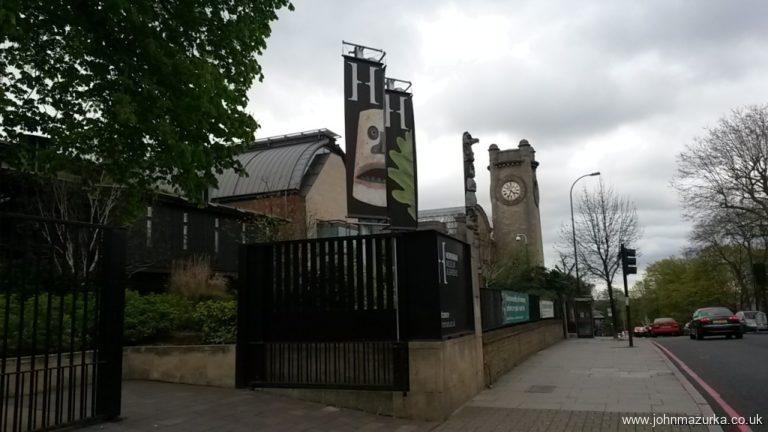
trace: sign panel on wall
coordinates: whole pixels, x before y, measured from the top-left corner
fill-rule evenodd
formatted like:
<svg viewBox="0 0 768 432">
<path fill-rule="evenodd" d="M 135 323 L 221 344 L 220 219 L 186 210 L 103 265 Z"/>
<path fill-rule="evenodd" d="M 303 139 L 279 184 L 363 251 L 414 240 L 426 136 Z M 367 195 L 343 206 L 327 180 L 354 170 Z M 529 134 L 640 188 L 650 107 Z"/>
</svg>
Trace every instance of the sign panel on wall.
<svg viewBox="0 0 768 432">
<path fill-rule="evenodd" d="M 502 316 L 504 324 L 508 324 L 526 322 L 530 320 L 529 294 L 521 293 L 510 291 L 501 291 L 502 303 Z"/>
<path fill-rule="evenodd" d="M 443 336 L 461 333 L 471 329 L 472 323 L 467 312 L 471 309 L 471 294 L 467 290 L 467 272 L 465 258 L 465 245 L 457 240 L 440 235 L 437 239 L 438 257 L 438 274 L 440 290 L 441 326 Z"/>
<path fill-rule="evenodd" d="M 555 314 L 554 309 L 554 302 L 549 300 L 540 300 L 539 302 L 540 314 L 540 318 L 544 319 L 547 318 L 554 318 Z"/>
<path fill-rule="evenodd" d="M 385 95 L 386 164 L 387 168 L 387 205 L 391 228 L 408 229 L 416 229 L 418 207 L 416 165 L 416 153 L 412 94 L 407 91 L 411 84 L 403 81 L 387 79 L 388 84 Z"/>
<path fill-rule="evenodd" d="M 384 102 L 384 81 L 385 67 L 383 63 L 383 52 L 380 58 L 363 58 L 364 49 L 357 46 L 350 55 L 344 55 L 345 138 L 346 146 L 347 190 L 348 215 L 352 217 L 382 219 L 387 217 L 387 174 L 385 153 Z"/>
</svg>

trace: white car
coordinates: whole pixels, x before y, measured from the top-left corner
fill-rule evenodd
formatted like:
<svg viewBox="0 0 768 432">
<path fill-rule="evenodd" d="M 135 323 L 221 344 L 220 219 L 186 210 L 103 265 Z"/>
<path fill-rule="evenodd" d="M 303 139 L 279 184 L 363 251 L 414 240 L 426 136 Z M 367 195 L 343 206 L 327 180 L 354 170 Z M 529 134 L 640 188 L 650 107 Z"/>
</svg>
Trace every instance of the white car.
<svg viewBox="0 0 768 432">
<path fill-rule="evenodd" d="M 739 319 L 743 323 L 744 331 L 755 331 L 755 332 L 768 330 L 768 320 L 765 313 L 760 311 L 740 311 L 735 314 Z"/>
</svg>

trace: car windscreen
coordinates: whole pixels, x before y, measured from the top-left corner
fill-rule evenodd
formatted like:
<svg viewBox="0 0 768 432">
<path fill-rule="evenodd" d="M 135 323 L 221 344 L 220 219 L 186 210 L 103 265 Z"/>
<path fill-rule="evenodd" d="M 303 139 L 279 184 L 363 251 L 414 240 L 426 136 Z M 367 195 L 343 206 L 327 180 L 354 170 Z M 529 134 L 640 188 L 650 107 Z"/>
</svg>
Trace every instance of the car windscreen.
<svg viewBox="0 0 768 432">
<path fill-rule="evenodd" d="M 672 324 L 676 322 L 674 319 L 670 318 L 658 318 L 654 320 L 654 324 Z"/>
<path fill-rule="evenodd" d="M 701 309 L 699 312 L 699 316 L 705 317 L 720 316 L 729 316 L 733 315 L 729 309 L 720 307 L 712 308 Z"/>
<path fill-rule="evenodd" d="M 749 319 L 755 319 L 757 315 L 757 312 L 753 311 L 745 311 L 744 313 L 743 311 L 744 318 Z"/>
</svg>

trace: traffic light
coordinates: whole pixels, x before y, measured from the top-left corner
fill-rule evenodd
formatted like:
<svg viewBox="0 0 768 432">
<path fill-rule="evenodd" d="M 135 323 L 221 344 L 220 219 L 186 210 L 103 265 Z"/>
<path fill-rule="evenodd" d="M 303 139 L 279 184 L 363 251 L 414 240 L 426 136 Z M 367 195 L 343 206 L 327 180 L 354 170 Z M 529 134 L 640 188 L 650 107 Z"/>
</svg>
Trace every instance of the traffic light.
<svg viewBox="0 0 768 432">
<path fill-rule="evenodd" d="M 636 250 L 634 249 L 625 248 L 622 243 L 619 255 L 621 261 L 623 273 L 626 274 L 636 274 L 637 272 Z"/>
</svg>

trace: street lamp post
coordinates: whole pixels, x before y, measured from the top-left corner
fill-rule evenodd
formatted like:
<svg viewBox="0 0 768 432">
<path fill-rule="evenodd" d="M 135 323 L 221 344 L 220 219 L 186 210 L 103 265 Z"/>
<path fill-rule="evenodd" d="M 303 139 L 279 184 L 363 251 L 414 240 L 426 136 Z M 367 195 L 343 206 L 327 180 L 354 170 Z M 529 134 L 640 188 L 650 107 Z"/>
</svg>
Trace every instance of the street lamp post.
<svg viewBox="0 0 768 432">
<path fill-rule="evenodd" d="M 570 190 L 569 196 L 570 200 L 570 205 L 572 228 L 572 236 L 574 253 L 575 273 L 576 273 L 577 285 L 576 284 L 577 291 L 576 293 L 578 297 L 580 294 L 580 282 L 578 262 L 578 256 L 576 238 L 573 204 L 572 194 L 574 187 L 578 181 L 586 177 L 593 176 L 599 176 L 601 172 L 594 172 L 587 174 L 583 175 L 575 180 L 572 184 Z"/>
</svg>

